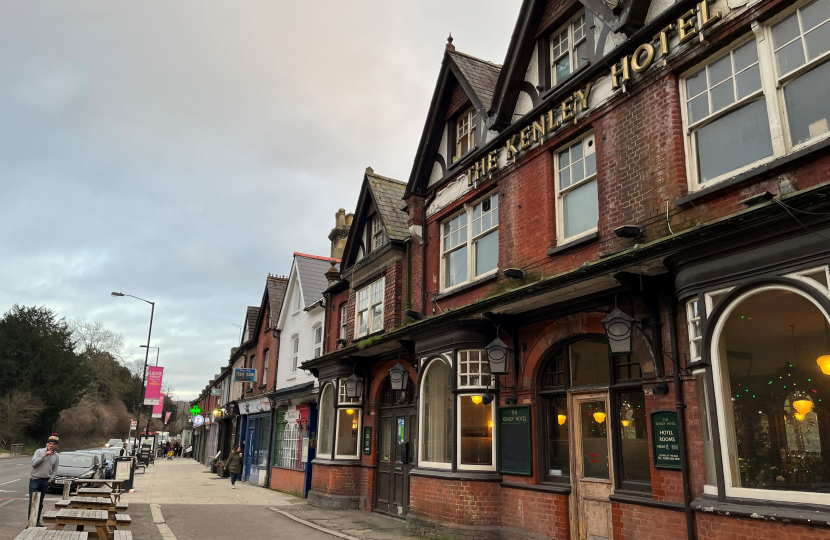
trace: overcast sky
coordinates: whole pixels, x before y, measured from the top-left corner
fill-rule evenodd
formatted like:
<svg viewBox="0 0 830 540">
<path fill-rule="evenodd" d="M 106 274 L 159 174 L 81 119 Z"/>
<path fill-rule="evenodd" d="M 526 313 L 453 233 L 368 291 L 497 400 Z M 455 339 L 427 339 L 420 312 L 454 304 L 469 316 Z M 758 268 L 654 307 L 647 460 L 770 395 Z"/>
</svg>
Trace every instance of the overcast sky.
<svg viewBox="0 0 830 540">
<path fill-rule="evenodd" d="M 267 273 L 288 274 L 294 251 L 329 256 L 329 233 L 339 206 L 353 212 L 364 168 L 371 165 L 377 173 L 407 181 L 449 32 L 459 51 L 502 64 L 521 0 L 315 1 L 267 0 L 130 1 L 0 0 L 0 311 L 15 305 L 46 305 L 65 317 L 86 317 L 124 335 L 129 355 L 143 356 L 150 306 L 129 298 L 110 298 L 110 291 L 120 291 L 156 301 L 152 346 L 161 346 L 161 362 L 178 398 L 194 398 L 228 358 L 230 348 L 237 345 L 246 305 L 260 305 Z"/>
</svg>

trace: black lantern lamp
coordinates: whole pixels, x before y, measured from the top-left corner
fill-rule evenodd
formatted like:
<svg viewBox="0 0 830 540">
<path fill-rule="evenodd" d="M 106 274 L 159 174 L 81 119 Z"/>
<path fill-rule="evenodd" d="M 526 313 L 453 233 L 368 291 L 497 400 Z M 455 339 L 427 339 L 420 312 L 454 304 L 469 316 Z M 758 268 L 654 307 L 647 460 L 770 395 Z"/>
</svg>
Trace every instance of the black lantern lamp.
<svg viewBox="0 0 830 540">
<path fill-rule="evenodd" d="M 493 375 L 505 375 L 509 373 L 509 363 L 511 356 L 511 349 L 501 340 L 497 337 L 491 342 L 485 348 L 487 354 L 490 372 Z"/>
<path fill-rule="evenodd" d="M 390 384 L 392 391 L 406 391 L 409 378 L 409 371 L 399 362 L 389 370 Z"/>
<path fill-rule="evenodd" d="M 352 398 L 362 399 L 363 389 L 363 380 L 353 373 L 350 377 L 346 378 L 343 384 L 345 388 L 347 398 L 354 399 Z"/>
<path fill-rule="evenodd" d="M 602 321 L 609 344 L 611 355 L 628 355 L 632 353 L 632 337 L 635 320 L 615 306 L 616 308 L 610 313 Z"/>
</svg>

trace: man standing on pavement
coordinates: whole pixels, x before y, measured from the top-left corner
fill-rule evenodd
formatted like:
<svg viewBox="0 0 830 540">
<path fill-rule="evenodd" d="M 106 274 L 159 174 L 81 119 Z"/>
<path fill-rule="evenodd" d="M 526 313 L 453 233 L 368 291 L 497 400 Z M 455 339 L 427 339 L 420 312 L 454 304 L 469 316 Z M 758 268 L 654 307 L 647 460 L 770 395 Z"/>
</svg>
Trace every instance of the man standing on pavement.
<svg viewBox="0 0 830 540">
<path fill-rule="evenodd" d="M 29 507 L 31 512 L 32 494 L 36 492 L 41 493 L 37 519 L 38 526 L 43 526 L 41 522 L 41 515 L 44 499 L 49 486 L 50 479 L 54 476 L 58 467 L 59 457 L 56 450 L 59 440 L 57 434 L 53 434 L 48 440 L 45 448 L 40 448 L 35 451 L 32 461 L 32 469 L 30 473 L 29 494 Z"/>
<path fill-rule="evenodd" d="M 120 451 L 120 457 L 122 457 L 127 456 L 128 451 L 127 449 L 127 445 L 126 441 L 123 445 L 122 449 Z"/>
</svg>

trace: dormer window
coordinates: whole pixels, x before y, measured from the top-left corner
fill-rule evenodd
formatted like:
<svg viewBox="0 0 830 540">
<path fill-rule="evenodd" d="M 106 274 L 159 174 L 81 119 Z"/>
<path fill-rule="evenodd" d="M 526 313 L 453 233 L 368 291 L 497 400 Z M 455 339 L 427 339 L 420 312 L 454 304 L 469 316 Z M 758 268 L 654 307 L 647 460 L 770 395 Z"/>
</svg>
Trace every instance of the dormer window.
<svg viewBox="0 0 830 540">
<path fill-rule="evenodd" d="M 586 64 L 588 56 L 587 34 L 584 11 L 550 35 L 550 55 L 551 65 L 550 86 L 553 87 L 565 80 L 571 73 Z"/>
<path fill-rule="evenodd" d="M 458 159 L 470 150 L 475 147 L 476 125 L 476 111 L 474 107 L 471 107 L 456 119 L 456 148 L 454 161 Z"/>
<path fill-rule="evenodd" d="M 383 245 L 384 245 L 385 241 L 384 231 L 379 216 L 376 215 L 372 220 L 371 225 L 371 234 L 372 250 L 377 249 Z"/>
</svg>

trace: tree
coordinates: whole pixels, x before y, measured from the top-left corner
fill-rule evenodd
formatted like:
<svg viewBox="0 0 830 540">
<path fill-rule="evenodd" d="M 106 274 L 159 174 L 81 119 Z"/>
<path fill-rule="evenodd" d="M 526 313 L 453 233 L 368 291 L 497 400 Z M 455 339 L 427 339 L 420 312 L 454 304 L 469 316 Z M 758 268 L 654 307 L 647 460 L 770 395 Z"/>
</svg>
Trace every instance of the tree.
<svg viewBox="0 0 830 540">
<path fill-rule="evenodd" d="M 0 442 L 5 446 L 19 441 L 26 430 L 31 427 L 43 411 L 45 407 L 43 401 L 30 393 L 14 389 L 0 395 Z"/>
<path fill-rule="evenodd" d="M 72 406 L 78 402 L 89 381 L 89 371 L 80 356 L 75 353 L 70 329 L 63 319 L 58 319 L 53 311 L 45 307 L 15 305 L 0 320 L 0 374 L 0 396 L 15 390 L 28 393 L 43 401 L 44 408 L 28 430 L 31 436 L 41 438 L 50 432 L 61 411 Z"/>
</svg>

